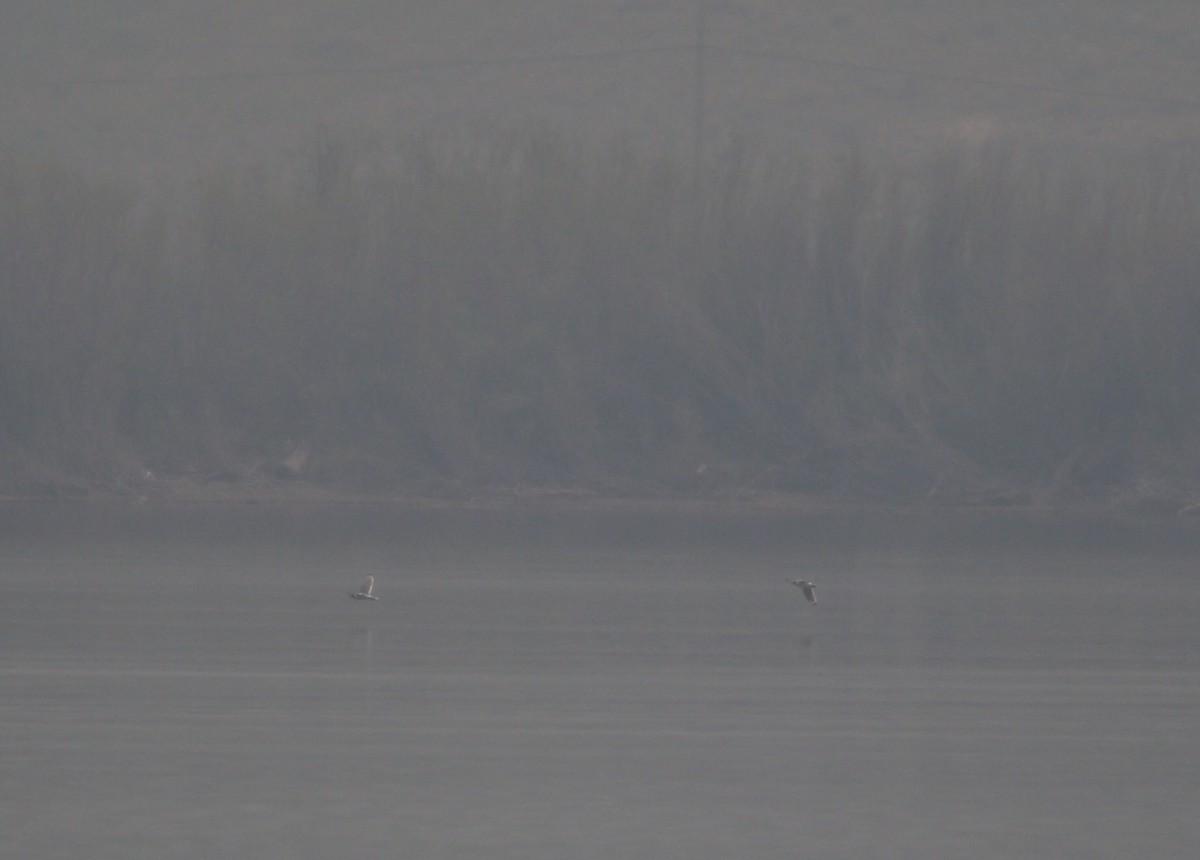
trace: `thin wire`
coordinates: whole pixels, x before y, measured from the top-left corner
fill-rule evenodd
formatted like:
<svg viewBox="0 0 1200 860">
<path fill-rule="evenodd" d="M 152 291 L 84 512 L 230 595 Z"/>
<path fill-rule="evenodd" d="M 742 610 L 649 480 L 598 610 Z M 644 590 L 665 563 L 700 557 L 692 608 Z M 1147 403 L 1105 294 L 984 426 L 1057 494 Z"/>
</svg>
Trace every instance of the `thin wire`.
<svg viewBox="0 0 1200 860">
<path fill-rule="evenodd" d="M 877 74 L 900 75 L 915 78 L 945 82 L 1042 92 L 1083 97 L 1134 101 L 1192 107 L 1200 106 L 1200 99 L 1163 96 L 1148 96 L 1098 90 L 1083 90 L 1050 85 L 981 77 L 915 70 L 899 67 L 816 58 L 794 53 L 731 48 L 713 48 L 720 52 L 765 59 L 776 59 Z"/>
<path fill-rule="evenodd" d="M 551 54 L 504 58 L 454 60 L 406 64 L 395 66 L 355 68 L 331 68 L 264 71 L 237 71 L 155 76 L 129 76 L 98 78 L 71 78 L 56 80 L 27 82 L 21 85 L 33 87 L 100 86 L 118 86 L 143 84 L 176 83 L 333 76 L 403 76 L 421 72 L 466 68 L 477 68 L 563 62 L 580 62 L 614 60 L 632 56 L 694 50 L 695 45 L 680 45 L 614 50 L 569 54 Z"/>
<path fill-rule="evenodd" d="M 919 70 L 898 66 L 827 59 L 800 53 L 725 47 L 719 45 L 687 43 L 579 53 L 553 53 L 501 58 L 452 60 L 363 68 L 317 68 L 267 71 L 232 71 L 158 76 L 148 75 L 95 78 L 69 78 L 18 83 L 18 86 L 56 88 L 80 86 L 94 87 L 217 82 L 314 77 L 400 77 L 443 70 L 488 68 L 540 64 L 603 62 L 621 60 L 631 57 L 684 52 L 691 54 L 701 48 L 711 56 L 718 54 L 773 60 L 880 75 L 895 76 L 950 83 L 1099 99 L 1114 100 L 1192 108 L 1200 106 L 1200 99 L 1123 93 L 1109 90 L 1082 89 L 985 77 Z"/>
</svg>

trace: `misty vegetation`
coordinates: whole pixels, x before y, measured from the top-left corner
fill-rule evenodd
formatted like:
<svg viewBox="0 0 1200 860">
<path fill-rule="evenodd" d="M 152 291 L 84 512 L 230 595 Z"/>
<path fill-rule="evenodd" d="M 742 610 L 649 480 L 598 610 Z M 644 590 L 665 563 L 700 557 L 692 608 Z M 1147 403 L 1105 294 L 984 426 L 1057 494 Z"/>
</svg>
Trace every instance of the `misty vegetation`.
<svg viewBox="0 0 1200 860">
<path fill-rule="evenodd" d="M 12 493 L 148 491 L 166 481 L 297 480 L 375 492 L 452 494 L 525 488 L 567 488 L 608 494 L 790 492 L 865 500 L 1039 502 L 1162 496 L 1189 501 L 1200 486 L 1200 152 L 1190 144 L 1105 156 L 1002 143 L 953 146 L 913 167 L 853 154 L 815 165 L 732 148 L 700 174 L 684 161 L 535 131 L 474 138 L 413 137 L 384 152 L 319 135 L 301 156 L 274 165 L 214 172 L 162 194 L 52 166 L 0 161 L 0 488 Z"/>
</svg>

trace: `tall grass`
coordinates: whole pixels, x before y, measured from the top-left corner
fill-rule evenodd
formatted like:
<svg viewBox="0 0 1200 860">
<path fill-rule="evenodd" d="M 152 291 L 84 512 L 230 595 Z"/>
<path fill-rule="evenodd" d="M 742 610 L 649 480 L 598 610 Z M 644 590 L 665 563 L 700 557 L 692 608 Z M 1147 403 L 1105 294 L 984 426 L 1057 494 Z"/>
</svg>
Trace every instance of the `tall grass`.
<svg viewBox="0 0 1200 860">
<path fill-rule="evenodd" d="M 1003 144 L 950 148 L 914 168 L 875 161 L 859 152 L 815 166 L 733 149 L 698 179 L 686 164 L 542 130 L 474 139 L 417 137 L 373 153 L 327 136 L 290 164 L 204 175 L 168 200 L 66 170 L 0 162 L 0 450 L 9 476 L 40 471 L 85 483 L 116 484 L 143 473 L 237 476 L 270 473 L 298 449 L 310 455 L 287 463 L 315 479 L 387 490 L 529 485 L 584 486 L 610 491 L 777 489 L 887 498 L 1063 497 L 1112 493 L 1152 480 L 1188 493 L 1200 486 L 1200 378 L 1200 162 L 1192 145 L 1104 157 Z"/>
</svg>

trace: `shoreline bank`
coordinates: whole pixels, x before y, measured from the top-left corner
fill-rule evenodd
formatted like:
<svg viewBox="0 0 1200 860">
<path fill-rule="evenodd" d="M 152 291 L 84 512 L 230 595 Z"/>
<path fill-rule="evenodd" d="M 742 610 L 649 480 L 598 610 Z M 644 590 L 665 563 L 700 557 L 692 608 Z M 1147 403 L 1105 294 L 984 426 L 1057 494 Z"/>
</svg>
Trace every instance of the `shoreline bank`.
<svg viewBox="0 0 1200 860">
<path fill-rule="evenodd" d="M 1200 504 L 1178 496 L 1149 494 L 1073 500 L 1042 500 L 1014 495 L 947 498 L 867 499 L 818 494 L 740 489 L 703 493 L 644 490 L 609 492 L 587 488 L 530 487 L 478 487 L 428 492 L 378 492 L 300 481 L 261 481 L 242 483 L 185 479 L 158 479 L 132 487 L 58 487 L 26 489 L 0 488 L 0 504 L 66 503 L 176 507 L 203 506 L 359 507 L 413 509 L 569 511 L 794 515 L 877 510 L 985 512 L 1032 516 L 1125 515 L 1153 518 L 1200 519 Z"/>
</svg>

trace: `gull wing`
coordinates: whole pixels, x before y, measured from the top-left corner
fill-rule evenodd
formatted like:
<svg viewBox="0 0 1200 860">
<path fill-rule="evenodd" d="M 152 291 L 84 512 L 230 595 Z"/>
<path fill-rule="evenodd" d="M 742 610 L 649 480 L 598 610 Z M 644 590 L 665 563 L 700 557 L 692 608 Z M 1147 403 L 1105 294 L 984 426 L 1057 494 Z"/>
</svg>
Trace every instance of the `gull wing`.
<svg viewBox="0 0 1200 860">
<path fill-rule="evenodd" d="M 817 599 L 815 593 L 815 585 L 811 582 L 804 580 L 788 580 L 793 584 L 801 589 L 807 601 L 811 604 L 817 604 Z"/>
</svg>

